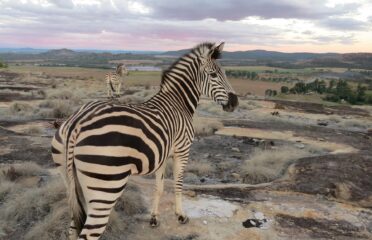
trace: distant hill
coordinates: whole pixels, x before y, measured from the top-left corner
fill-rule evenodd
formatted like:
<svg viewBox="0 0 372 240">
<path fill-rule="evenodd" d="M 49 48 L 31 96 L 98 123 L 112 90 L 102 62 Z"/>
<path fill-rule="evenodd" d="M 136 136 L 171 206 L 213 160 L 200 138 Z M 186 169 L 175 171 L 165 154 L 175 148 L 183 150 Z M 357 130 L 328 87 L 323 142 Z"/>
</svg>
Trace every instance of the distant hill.
<svg viewBox="0 0 372 240">
<path fill-rule="evenodd" d="M 101 67 L 108 68 L 113 66 L 109 61 L 126 59 L 129 60 L 155 60 L 164 67 L 168 66 L 174 61 L 173 58 L 180 57 L 191 50 L 185 49 L 176 51 L 160 52 L 154 52 L 150 51 L 145 54 L 141 51 L 125 52 L 117 53 L 101 50 L 73 50 L 64 48 L 51 50 L 33 49 L 25 48 L 18 51 L 7 51 L 4 49 L 0 49 L 0 59 L 6 62 L 19 62 L 26 61 L 29 63 L 33 61 L 43 65 L 56 65 L 94 67 Z M 330 53 L 311 53 L 305 52 L 293 53 L 259 50 L 247 51 L 223 52 L 223 56 L 222 61 L 225 66 L 253 66 L 257 65 L 286 68 L 325 67 L 359 68 L 372 70 L 372 53 L 350 53 L 346 54 Z"/>
<path fill-rule="evenodd" d="M 0 48 L 0 53 L 16 53 L 21 54 L 19 53 L 27 54 L 25 53 L 31 54 L 35 54 L 44 53 L 50 51 L 68 50 L 77 52 L 94 53 L 106 53 L 119 54 L 123 53 L 140 54 L 146 54 L 144 55 L 151 54 L 161 54 L 165 51 L 148 51 L 128 50 L 109 50 L 89 49 L 72 49 L 72 50 L 64 48 L 65 49 L 55 49 L 57 50 L 50 49 L 46 49 L 26 48 Z"/>
<path fill-rule="evenodd" d="M 247 51 L 223 52 L 223 58 L 227 60 L 228 59 L 236 60 L 239 59 L 245 60 L 244 59 L 264 60 L 281 61 L 299 61 L 312 59 L 316 58 L 331 57 L 337 57 L 341 54 L 333 53 L 309 53 L 305 52 L 293 53 L 288 53 L 272 51 L 260 50 L 250 50 Z M 165 52 L 160 55 L 167 56 L 171 56 L 178 57 L 183 55 L 189 51 L 189 48 L 184 50 L 172 51 Z"/>
</svg>

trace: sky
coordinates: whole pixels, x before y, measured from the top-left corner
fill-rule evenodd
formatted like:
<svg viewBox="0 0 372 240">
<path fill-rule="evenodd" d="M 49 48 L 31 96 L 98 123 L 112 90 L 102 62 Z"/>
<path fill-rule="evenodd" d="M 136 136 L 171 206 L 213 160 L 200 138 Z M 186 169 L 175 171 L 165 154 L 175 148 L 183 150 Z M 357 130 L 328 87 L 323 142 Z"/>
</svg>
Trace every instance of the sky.
<svg viewBox="0 0 372 240">
<path fill-rule="evenodd" d="M 288 52 L 372 52 L 372 0 L 204 0 L 46 0 L 0 0 L 0 47 L 12 47 L 90 49 L 117 50 L 152 50 L 161 51 L 185 49 L 206 41 L 219 43 L 225 41 L 225 51 L 241 51 L 259 49 Z"/>
</svg>

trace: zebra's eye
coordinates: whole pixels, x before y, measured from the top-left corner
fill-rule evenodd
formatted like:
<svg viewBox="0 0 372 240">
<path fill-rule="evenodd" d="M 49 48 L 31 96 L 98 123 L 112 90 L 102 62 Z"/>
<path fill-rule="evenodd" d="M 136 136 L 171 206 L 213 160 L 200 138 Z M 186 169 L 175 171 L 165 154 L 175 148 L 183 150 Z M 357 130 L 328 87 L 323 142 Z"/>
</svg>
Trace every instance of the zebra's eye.
<svg viewBox="0 0 372 240">
<path fill-rule="evenodd" d="M 217 78 L 217 74 L 214 72 L 210 74 L 212 78 Z"/>
</svg>

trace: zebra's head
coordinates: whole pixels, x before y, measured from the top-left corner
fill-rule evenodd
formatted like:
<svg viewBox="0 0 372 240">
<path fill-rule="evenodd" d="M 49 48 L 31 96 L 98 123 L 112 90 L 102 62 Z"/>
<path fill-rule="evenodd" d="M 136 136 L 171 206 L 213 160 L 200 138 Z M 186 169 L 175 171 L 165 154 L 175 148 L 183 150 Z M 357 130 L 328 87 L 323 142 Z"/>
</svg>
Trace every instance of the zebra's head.
<svg viewBox="0 0 372 240">
<path fill-rule="evenodd" d="M 213 44 L 204 44 L 205 47 L 203 51 L 200 52 L 199 58 L 201 73 L 201 77 L 199 82 L 201 91 L 201 93 L 211 98 L 216 102 L 222 106 L 224 111 L 230 112 L 234 111 L 238 104 L 238 98 L 235 92 L 226 77 L 225 72 L 221 66 L 217 61 L 221 54 L 224 46 L 224 41 L 220 45 L 216 46 Z"/>
<path fill-rule="evenodd" d="M 122 63 L 121 63 L 117 65 L 116 72 L 118 74 L 121 76 L 126 75 L 130 74 L 129 73 L 126 68 L 124 64 Z"/>
</svg>

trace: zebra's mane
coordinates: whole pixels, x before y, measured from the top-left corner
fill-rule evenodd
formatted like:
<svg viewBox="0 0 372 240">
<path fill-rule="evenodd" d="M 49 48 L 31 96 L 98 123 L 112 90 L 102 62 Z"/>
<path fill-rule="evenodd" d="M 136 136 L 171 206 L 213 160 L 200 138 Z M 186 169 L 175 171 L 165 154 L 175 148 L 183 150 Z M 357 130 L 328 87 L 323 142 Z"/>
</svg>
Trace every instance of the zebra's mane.
<svg viewBox="0 0 372 240">
<path fill-rule="evenodd" d="M 162 86 L 165 80 L 165 77 L 171 70 L 173 68 L 185 57 L 191 54 L 191 53 L 196 55 L 199 56 L 206 51 L 207 51 L 211 50 L 214 45 L 215 47 L 215 44 L 210 42 L 204 42 L 191 49 L 190 50 L 190 51 L 179 58 L 175 61 L 172 65 L 162 72 L 161 80 L 161 84 Z M 221 52 L 216 49 L 212 54 L 211 57 L 213 59 L 219 59 L 221 55 Z"/>
</svg>

